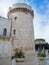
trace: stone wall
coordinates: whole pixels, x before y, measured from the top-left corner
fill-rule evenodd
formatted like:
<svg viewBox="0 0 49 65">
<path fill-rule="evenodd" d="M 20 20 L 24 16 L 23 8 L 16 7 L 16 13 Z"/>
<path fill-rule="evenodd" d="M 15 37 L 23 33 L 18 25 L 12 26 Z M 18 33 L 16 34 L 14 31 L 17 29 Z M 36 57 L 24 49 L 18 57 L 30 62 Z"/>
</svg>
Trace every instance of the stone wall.
<svg viewBox="0 0 49 65">
<path fill-rule="evenodd" d="M 11 55 L 11 42 L 6 40 L 0 40 L 0 57 L 10 57 Z"/>
</svg>

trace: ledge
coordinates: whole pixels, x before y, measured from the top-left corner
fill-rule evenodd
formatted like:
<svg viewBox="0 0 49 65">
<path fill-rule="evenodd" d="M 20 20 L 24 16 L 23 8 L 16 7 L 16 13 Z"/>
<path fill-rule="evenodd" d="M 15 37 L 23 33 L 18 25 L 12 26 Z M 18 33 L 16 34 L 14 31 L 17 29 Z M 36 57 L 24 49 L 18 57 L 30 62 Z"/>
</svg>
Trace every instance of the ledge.
<svg viewBox="0 0 49 65">
<path fill-rule="evenodd" d="M 9 10 L 9 11 L 7 15 L 8 16 L 13 13 L 16 12 L 23 12 L 27 14 L 28 13 L 30 13 L 34 18 L 34 11 L 32 10 L 30 10 L 26 8 L 16 8 Z"/>
<path fill-rule="evenodd" d="M 6 36 L 0 35 L 0 40 L 5 40 L 3 41 L 8 40 L 10 39 L 10 36 Z"/>
</svg>

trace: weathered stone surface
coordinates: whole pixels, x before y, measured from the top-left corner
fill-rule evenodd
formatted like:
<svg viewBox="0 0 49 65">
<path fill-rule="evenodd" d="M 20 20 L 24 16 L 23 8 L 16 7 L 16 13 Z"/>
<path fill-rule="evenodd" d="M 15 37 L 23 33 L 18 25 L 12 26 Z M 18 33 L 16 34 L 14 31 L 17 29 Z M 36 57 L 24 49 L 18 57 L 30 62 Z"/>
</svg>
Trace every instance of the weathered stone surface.
<svg viewBox="0 0 49 65">
<path fill-rule="evenodd" d="M 11 9 L 9 10 L 9 12 L 8 12 L 8 17 L 9 19 L 12 19 L 12 28 L 11 28 L 12 30 L 11 30 L 11 35 L 12 35 L 12 49 L 16 49 L 16 48 L 19 48 L 22 49 L 23 51 L 25 51 L 25 52 L 29 52 L 29 53 L 26 54 L 32 54 L 34 56 L 34 52 L 33 53 L 30 53 L 29 51 L 34 51 L 35 50 L 35 45 L 34 45 L 34 28 L 33 28 L 33 18 L 35 17 L 31 15 L 31 13 L 29 13 L 29 11 L 31 11 L 32 12 L 32 8 L 25 4 L 26 5 L 19 3 L 14 5 L 14 6 L 11 7 Z M 16 30 L 16 34 L 15 35 L 13 34 L 13 30 Z M 27 9 L 28 12 L 27 13 L 24 13 L 24 10 L 26 8 L 25 12 L 26 12 Z M 10 13 L 10 10 L 12 13 Z M 32 14 L 34 15 L 34 12 Z M 15 19 L 15 17 L 17 18 Z M 30 57 L 29 59 L 31 59 Z M 11 52 L 14 53 L 14 52 Z M 20 10 L 22 10 L 20 11 Z M 28 10 L 30 10 L 28 11 Z M 27 56 L 27 57 L 29 57 Z M 18 11 L 17 11 L 18 10 Z M 14 11 L 14 12 L 13 12 Z M 25 55 L 26 56 L 26 55 Z"/>
<path fill-rule="evenodd" d="M 12 57 L 0 57 L 0 65 L 12 65 L 11 58 Z"/>
</svg>

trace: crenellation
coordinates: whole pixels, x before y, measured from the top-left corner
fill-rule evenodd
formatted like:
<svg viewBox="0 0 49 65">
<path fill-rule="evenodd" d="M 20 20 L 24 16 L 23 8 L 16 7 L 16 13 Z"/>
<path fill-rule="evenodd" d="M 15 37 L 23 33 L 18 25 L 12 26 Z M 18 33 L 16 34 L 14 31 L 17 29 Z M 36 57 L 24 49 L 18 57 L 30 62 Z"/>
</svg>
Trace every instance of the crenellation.
<svg viewBox="0 0 49 65">
<path fill-rule="evenodd" d="M 32 10 L 30 10 L 26 8 L 13 8 L 15 9 L 11 9 L 8 13 L 8 16 L 13 13 L 16 12 L 21 12 L 26 14 L 29 13 L 34 17 L 34 11 Z"/>
</svg>

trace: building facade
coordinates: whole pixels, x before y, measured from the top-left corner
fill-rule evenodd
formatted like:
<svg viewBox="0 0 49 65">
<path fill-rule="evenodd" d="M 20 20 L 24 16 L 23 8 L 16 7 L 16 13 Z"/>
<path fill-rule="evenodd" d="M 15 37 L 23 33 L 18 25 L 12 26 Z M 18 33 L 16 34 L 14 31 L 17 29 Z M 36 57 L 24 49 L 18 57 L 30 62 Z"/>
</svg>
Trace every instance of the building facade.
<svg viewBox="0 0 49 65">
<path fill-rule="evenodd" d="M 4 25 L 3 28 L 2 28 L 2 26 L 1 27 L 2 29 L 1 30 L 0 33 L 1 33 L 1 37 L 4 38 L 5 37 L 6 38 L 5 43 L 3 45 L 5 44 L 5 45 L 8 44 L 9 41 L 9 46 L 11 48 L 5 49 L 6 50 L 5 53 L 6 53 L 7 50 L 11 49 L 11 53 L 13 54 L 14 53 L 14 49 L 23 49 L 23 51 L 25 51 L 27 53 L 28 52 L 28 55 L 29 55 L 29 53 L 33 55 L 34 54 L 34 50 L 35 50 L 35 45 L 34 45 L 34 28 L 33 28 L 33 18 L 34 18 L 34 12 L 31 7 L 28 5 L 23 3 L 17 3 L 17 4 L 12 5 L 12 7 L 9 7 L 9 11 L 8 11 L 7 16 L 8 16 L 8 19 L 5 19 L 5 21 L 3 21 L 3 23 L 1 22 L 1 20 L 0 21 L 1 23 Z M 5 18 L 2 18 L 2 20 Z M 7 40 L 7 43 L 6 43 L 6 40 Z M 4 36 L 2 37 L 2 35 Z M 3 40 L 4 43 L 4 40 Z M 5 48 L 6 48 L 8 45 Z M 8 33 L 6 34 L 6 33 Z M 5 24 L 5 25 L 4 25 Z M 1 44 L 2 45 L 2 44 Z M 10 52 L 10 51 L 9 51 Z M 31 53 L 30 53 L 31 52 Z"/>
<path fill-rule="evenodd" d="M 11 54 L 11 49 L 10 51 L 11 47 L 10 37 L 10 33 L 11 23 L 11 20 L 0 16 L 0 55 L 1 57 L 10 56 Z"/>
</svg>

